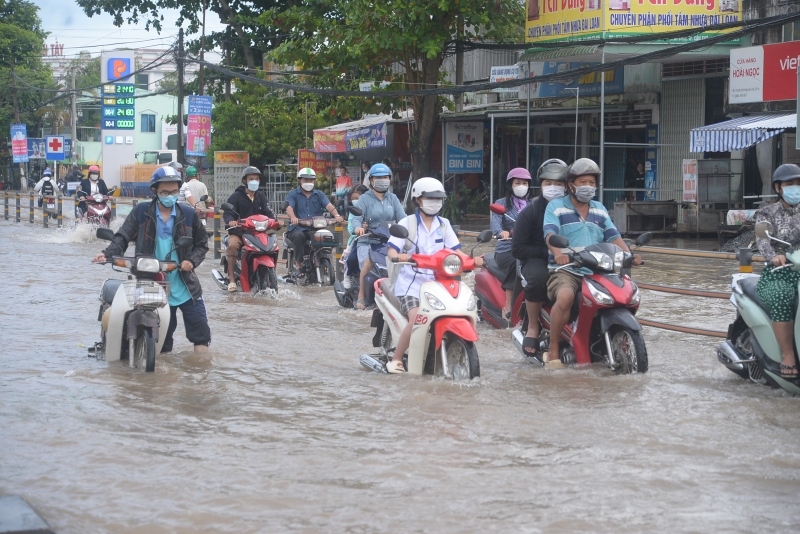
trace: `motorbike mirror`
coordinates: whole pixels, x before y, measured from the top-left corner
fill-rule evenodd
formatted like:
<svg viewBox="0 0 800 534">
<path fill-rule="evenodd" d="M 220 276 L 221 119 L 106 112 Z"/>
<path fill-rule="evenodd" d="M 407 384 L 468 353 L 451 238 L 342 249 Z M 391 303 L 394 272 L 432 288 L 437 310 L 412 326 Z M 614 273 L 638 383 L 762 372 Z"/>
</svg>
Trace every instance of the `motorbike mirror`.
<svg viewBox="0 0 800 534">
<path fill-rule="evenodd" d="M 590 253 L 586 251 L 582 251 L 578 253 L 580 260 L 580 265 L 590 268 L 596 268 L 598 265 L 598 260 Z"/>
<path fill-rule="evenodd" d="M 637 247 L 646 245 L 647 244 L 651 241 L 652 237 L 652 232 L 647 232 L 642 234 L 636 239 L 635 244 Z"/>
<path fill-rule="evenodd" d="M 98 239 L 110 241 L 113 240 L 115 233 L 111 229 L 107 228 L 97 228 L 96 232 L 96 236 Z"/>
<path fill-rule="evenodd" d="M 204 195 L 202 196 L 201 196 L 200 200 L 201 202 L 205 202 L 208 198 L 208 195 Z"/>
<path fill-rule="evenodd" d="M 567 248 L 569 245 L 569 241 L 566 237 L 559 235 L 551 234 L 547 241 L 549 245 L 558 248 Z"/>
<path fill-rule="evenodd" d="M 289 206 L 290 205 L 288 201 L 284 201 L 281 206 L 281 211 L 285 212 L 286 210 Z"/>
<path fill-rule="evenodd" d="M 398 224 L 394 224 L 390 226 L 389 231 L 392 236 L 398 238 L 405 239 L 408 237 L 409 233 L 407 228 Z"/>
<path fill-rule="evenodd" d="M 770 222 L 766 221 L 760 221 L 755 226 L 755 232 L 758 238 L 769 238 L 768 234 L 772 234 L 774 230 L 773 226 Z"/>
<path fill-rule="evenodd" d="M 349 206 L 347 209 L 348 213 L 352 214 L 354 216 L 359 217 L 363 215 L 363 210 L 355 206 Z"/>
<path fill-rule="evenodd" d="M 494 203 L 489 206 L 491 212 L 498 215 L 504 215 L 506 212 L 506 208 L 500 204 Z"/>
<path fill-rule="evenodd" d="M 491 240 L 493 236 L 491 229 L 487 229 L 483 231 L 477 236 L 477 242 L 480 243 L 485 243 L 491 241 Z"/>
<path fill-rule="evenodd" d="M 193 238 L 188 236 L 181 236 L 177 241 L 177 246 L 180 247 L 187 247 L 192 245 L 193 243 Z"/>
<path fill-rule="evenodd" d="M 226 202 L 221 205 L 220 208 L 221 209 L 226 212 L 229 213 L 234 216 L 238 219 L 239 215 L 232 204 Z"/>
</svg>

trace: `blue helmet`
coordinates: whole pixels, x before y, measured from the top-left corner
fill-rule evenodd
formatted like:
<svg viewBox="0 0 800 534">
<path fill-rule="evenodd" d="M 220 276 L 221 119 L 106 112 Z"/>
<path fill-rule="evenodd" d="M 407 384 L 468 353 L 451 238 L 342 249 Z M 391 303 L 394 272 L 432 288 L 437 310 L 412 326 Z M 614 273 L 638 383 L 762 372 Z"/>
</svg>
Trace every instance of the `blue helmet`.
<svg viewBox="0 0 800 534">
<path fill-rule="evenodd" d="M 151 188 L 156 187 L 158 183 L 165 182 L 176 182 L 181 183 L 182 179 L 180 173 L 172 167 L 165 167 L 167 166 L 156 169 L 152 174 L 150 182 Z"/>
<path fill-rule="evenodd" d="M 42 176 L 52 176 L 52 171 L 48 168 L 47 168 L 42 172 Z"/>
<path fill-rule="evenodd" d="M 368 173 L 370 178 L 374 177 L 383 176 L 391 176 L 392 172 L 390 168 L 386 165 L 381 163 L 377 163 L 371 167 Z"/>
</svg>

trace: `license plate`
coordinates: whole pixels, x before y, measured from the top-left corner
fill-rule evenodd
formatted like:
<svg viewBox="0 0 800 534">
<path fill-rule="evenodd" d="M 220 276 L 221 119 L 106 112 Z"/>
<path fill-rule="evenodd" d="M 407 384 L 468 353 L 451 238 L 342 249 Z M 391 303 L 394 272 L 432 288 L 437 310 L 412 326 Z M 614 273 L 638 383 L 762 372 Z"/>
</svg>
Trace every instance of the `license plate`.
<svg viewBox="0 0 800 534">
<path fill-rule="evenodd" d="M 46 205 L 47 209 L 53 209 L 55 208 L 55 204 L 53 203 L 47 203 Z"/>
</svg>

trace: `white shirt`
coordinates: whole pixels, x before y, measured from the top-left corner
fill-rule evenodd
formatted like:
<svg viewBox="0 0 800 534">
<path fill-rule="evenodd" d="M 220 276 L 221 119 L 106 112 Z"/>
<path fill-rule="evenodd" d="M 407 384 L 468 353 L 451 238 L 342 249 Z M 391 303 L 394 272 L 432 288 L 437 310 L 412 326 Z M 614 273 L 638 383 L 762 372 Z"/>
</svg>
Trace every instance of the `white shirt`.
<svg viewBox="0 0 800 534">
<path fill-rule="evenodd" d="M 422 221 L 420 216 L 416 213 L 401 220 L 398 224 L 407 228 L 410 217 L 417 217 L 417 229 L 415 243 L 407 252 L 403 250 L 406 243 L 405 239 L 393 237 L 388 241 L 388 245 L 401 253 L 411 254 L 416 253 L 420 254 L 431 255 L 445 248 L 453 250 L 460 248 L 460 243 L 450 224 L 447 224 L 445 236 L 442 231 L 441 217 L 437 216 L 432 220 L 430 231 Z M 408 295 L 418 297 L 422 284 L 435 279 L 433 271 L 426 269 L 419 269 L 409 265 L 403 265 L 394 284 L 394 292 L 397 297 Z"/>
<path fill-rule="evenodd" d="M 99 179 L 96 181 L 90 179 L 90 190 L 91 188 L 90 195 L 93 195 L 92 196 L 99 193 L 99 184 L 98 186 Z"/>
<path fill-rule="evenodd" d="M 206 185 L 197 179 L 192 179 L 182 185 L 179 195 L 179 201 L 188 203 L 192 206 L 200 202 L 200 198 L 205 195 L 208 195 L 208 191 Z M 204 208 L 206 204 L 202 203 L 196 207 Z"/>
</svg>

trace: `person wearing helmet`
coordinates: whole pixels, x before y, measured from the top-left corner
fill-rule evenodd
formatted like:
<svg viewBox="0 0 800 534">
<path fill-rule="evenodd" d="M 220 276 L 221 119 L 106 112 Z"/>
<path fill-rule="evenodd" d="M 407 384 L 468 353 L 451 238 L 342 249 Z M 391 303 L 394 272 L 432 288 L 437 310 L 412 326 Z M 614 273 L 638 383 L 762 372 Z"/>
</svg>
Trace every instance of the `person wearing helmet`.
<svg viewBox="0 0 800 534">
<path fill-rule="evenodd" d="M 43 171 L 41 180 L 34 186 L 34 191 L 40 193 L 41 195 L 38 200 L 38 206 L 42 208 L 43 202 L 43 197 L 51 197 L 55 195 L 56 187 L 55 180 L 52 175 L 52 171 L 48 168 Z"/>
<path fill-rule="evenodd" d="M 73 163 L 70 171 L 64 179 L 68 182 L 77 182 L 81 181 L 84 177 L 82 173 L 78 164 L 77 163 Z"/>
<path fill-rule="evenodd" d="M 365 234 L 364 222 L 368 223 L 371 228 L 386 222 L 395 222 L 405 217 L 406 214 L 398 198 L 389 191 L 392 174 L 391 170 L 385 164 L 377 163 L 370 168 L 369 173 L 370 190 L 359 198 L 355 206 L 362 210 L 362 215 L 354 217 L 353 223 L 356 237 Z M 355 307 L 362 310 L 366 308 L 365 293 L 365 278 L 372 267 L 372 263 L 369 257 L 371 243 L 366 240 L 359 240 L 356 248 L 360 273 L 360 282 L 359 291 Z"/>
<path fill-rule="evenodd" d="M 228 230 L 228 246 L 226 250 L 226 257 L 228 264 L 228 271 L 231 275 L 228 291 L 233 292 L 237 291 L 238 287 L 232 275 L 235 271 L 235 264 L 242 246 L 244 231 L 238 227 L 238 220 L 259 214 L 264 215 L 272 219 L 277 219 L 270 206 L 265 194 L 259 190 L 262 174 L 256 167 L 248 166 L 242 172 L 241 184 L 227 200 L 227 203 L 232 204 L 237 216 L 226 211 L 223 217 Z"/>
<path fill-rule="evenodd" d="M 186 168 L 186 181 L 182 186 L 179 195 L 179 202 L 185 202 L 197 210 L 201 210 L 206 208 L 206 203 L 199 200 L 204 196 L 208 196 L 208 190 L 205 184 L 198 179 L 198 170 L 193 166 Z M 207 201 L 213 204 L 213 199 L 208 198 Z"/>
<path fill-rule="evenodd" d="M 308 236 L 309 229 L 298 225 L 299 220 L 323 215 L 323 209 L 335 217 L 336 221 L 341 223 L 343 219 L 322 191 L 315 189 L 316 173 L 312 168 L 303 168 L 298 171 L 298 187 L 289 192 L 286 199 L 287 204 L 286 213 L 290 218 L 290 224 L 284 236 L 284 240 L 292 243 L 294 261 L 293 276 L 298 278 L 301 274 L 302 263 L 305 253 L 305 243 Z"/>
<path fill-rule="evenodd" d="M 561 332 L 568 321 L 572 305 L 576 294 L 581 288 L 583 275 L 592 273 L 587 268 L 579 269 L 571 267 L 555 271 L 556 267 L 568 264 L 570 260 L 561 249 L 551 246 L 548 240 L 550 235 L 555 234 L 569 238 L 570 248 L 583 247 L 604 242 L 613 243 L 626 252 L 630 251 L 611 219 L 603 204 L 593 199 L 595 195 L 601 171 L 595 162 L 587 158 L 582 158 L 575 161 L 567 170 L 567 186 L 569 195 L 550 202 L 546 210 L 544 220 L 544 236 L 548 244 L 551 273 L 547 285 L 547 297 L 554 303 L 551 313 L 551 332 Z M 543 355 L 542 361 L 552 367 L 561 367 L 559 335 L 551 335 L 549 351 Z M 641 265 L 641 256 L 634 255 L 634 265 Z"/>
<path fill-rule="evenodd" d="M 525 294 L 525 303 L 528 320 L 522 350 L 530 357 L 538 357 L 539 347 L 539 324 L 538 319 L 542 306 L 546 299 L 546 288 L 549 275 L 548 266 L 548 250 L 544 238 L 543 229 L 545 212 L 550 201 L 564 196 L 567 171 L 567 164 L 559 159 L 550 159 L 541 164 L 537 172 L 537 180 L 542 194 L 532 201 L 530 207 L 524 210 L 517 218 L 512 238 L 511 253 L 519 263 L 521 281 Z"/>
<path fill-rule="evenodd" d="M 100 194 L 107 195 L 109 190 L 105 182 L 100 177 L 100 168 L 96 165 L 91 165 L 88 170 L 88 177 L 81 180 L 76 196 L 80 201 L 78 205 L 78 211 L 81 218 L 85 219 L 87 211 L 86 204 L 84 199 L 88 195 Z"/>
<path fill-rule="evenodd" d="M 791 380 L 798 379 L 798 368 L 794 353 L 794 315 L 793 304 L 798 293 L 798 283 L 800 279 L 800 272 L 781 267 L 786 265 L 786 254 L 800 247 L 800 167 L 794 164 L 782 164 L 773 173 L 772 186 L 779 199 L 774 203 L 759 209 L 756 216 L 756 222 L 769 222 L 773 227 L 770 235 L 787 243 L 785 244 L 765 238 L 756 238 L 756 244 L 767 263 L 756 286 L 756 291 L 770 313 L 773 329 L 782 353 L 781 377 Z"/>
<path fill-rule="evenodd" d="M 162 261 L 177 261 L 179 269 L 166 274 L 166 278 L 170 285 L 168 301 L 170 306 L 171 315 L 161 352 L 170 352 L 173 347 L 173 335 L 177 327 L 177 309 L 181 310 L 187 339 L 194 344 L 194 352 L 206 352 L 211 338 L 200 282 L 194 270 L 203 262 L 208 249 L 208 235 L 192 207 L 176 203 L 182 181 L 178 172 L 169 167 L 159 167 L 151 176 L 150 184 L 154 200 L 140 202 L 129 214 L 107 248 L 92 259 L 97 263 L 104 263 L 114 256 L 123 256 L 130 242 L 135 242 L 135 254 L 153 256 Z M 193 239 L 192 246 L 178 247 L 177 240 L 187 235 Z"/>
<path fill-rule="evenodd" d="M 468 257 L 460 251 L 461 245 L 449 221 L 438 214 L 447 195 L 443 185 L 439 180 L 429 177 L 423 177 L 413 183 L 411 191 L 412 202 L 417 206 L 416 212 L 400 220 L 396 223 L 409 229 L 409 239 L 393 237 L 388 241 L 388 260 L 395 258 L 400 262 L 407 262 L 414 253 L 429 255 L 446 248 L 465 258 Z M 409 265 L 403 265 L 400 269 L 393 287 L 394 292 L 400 302 L 402 313 L 408 317 L 408 323 L 398 339 L 393 357 L 387 364 L 387 371 L 392 374 L 405 373 L 402 358 L 409 346 L 411 333 L 420 303 L 418 296 L 422 284 L 435 278 L 431 270 L 417 269 Z M 483 267 L 483 259 L 479 257 L 474 259 L 476 267 Z"/>
</svg>

